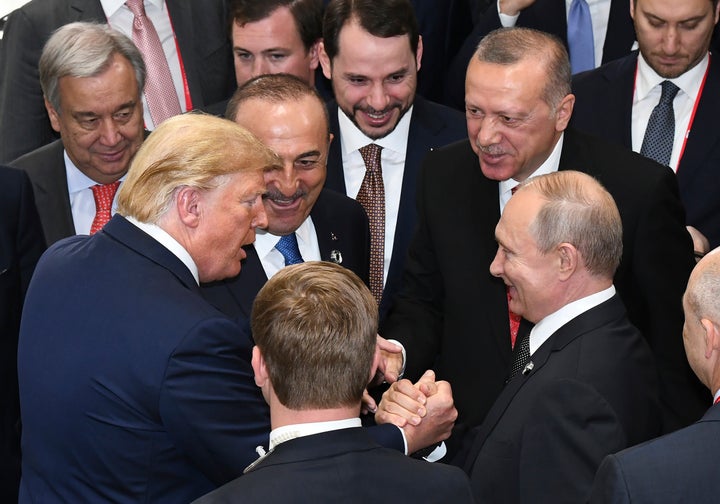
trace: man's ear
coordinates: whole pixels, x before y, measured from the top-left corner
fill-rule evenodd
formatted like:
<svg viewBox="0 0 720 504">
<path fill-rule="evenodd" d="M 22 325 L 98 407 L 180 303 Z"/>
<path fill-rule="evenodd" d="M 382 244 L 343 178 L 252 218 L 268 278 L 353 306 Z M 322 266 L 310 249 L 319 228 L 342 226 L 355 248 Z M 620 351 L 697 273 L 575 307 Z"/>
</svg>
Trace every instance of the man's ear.
<svg viewBox="0 0 720 504">
<path fill-rule="evenodd" d="M 421 34 L 418 38 L 418 44 L 416 54 L 416 63 L 417 71 L 419 71 L 421 67 L 421 64 L 423 52 L 423 42 Z"/>
<path fill-rule="evenodd" d="M 321 42 L 320 39 L 311 45 L 309 52 L 310 60 L 309 68 L 313 71 L 317 69 L 320 62 L 319 59 L 319 46 Z"/>
<path fill-rule="evenodd" d="M 267 367 L 261 352 L 256 344 L 253 348 L 252 355 L 251 364 L 254 372 L 255 382 L 258 387 L 262 388 L 266 384 L 268 380 Z"/>
<path fill-rule="evenodd" d="M 577 250 L 571 243 L 562 243 L 557 247 L 556 251 L 559 261 L 559 273 L 562 279 L 564 280 L 568 278 L 577 270 L 579 259 L 579 255 Z"/>
<path fill-rule="evenodd" d="M 568 94 L 562 99 L 555 112 L 555 122 L 556 120 L 555 129 L 559 132 L 564 131 L 567 127 L 573 111 L 575 100 L 575 96 L 572 94 Z"/>
<path fill-rule="evenodd" d="M 196 188 L 185 186 L 181 186 L 177 191 L 175 202 L 180 218 L 184 225 L 190 228 L 197 228 L 201 220 L 202 206 L 202 193 Z"/>
<path fill-rule="evenodd" d="M 380 348 L 376 345 L 372 363 L 369 376 L 368 383 L 371 383 L 374 379 L 376 375 L 378 367 L 382 358 Z"/>
<path fill-rule="evenodd" d="M 324 41 L 321 40 L 318 44 L 318 55 L 320 64 L 321 64 L 324 76 L 331 81 L 332 75 L 332 66 L 331 61 L 328 55 L 325 50 Z"/>
<path fill-rule="evenodd" d="M 51 123 L 52 128 L 59 133 L 61 129 L 60 126 L 60 120 L 58 112 L 47 99 L 44 99 L 44 103 Z"/>
<path fill-rule="evenodd" d="M 700 322 L 704 330 L 705 346 L 705 356 L 708 360 L 712 356 L 713 352 L 718 352 L 715 357 L 720 357 L 720 330 L 716 324 L 711 320 L 707 318 L 701 318 Z"/>
</svg>

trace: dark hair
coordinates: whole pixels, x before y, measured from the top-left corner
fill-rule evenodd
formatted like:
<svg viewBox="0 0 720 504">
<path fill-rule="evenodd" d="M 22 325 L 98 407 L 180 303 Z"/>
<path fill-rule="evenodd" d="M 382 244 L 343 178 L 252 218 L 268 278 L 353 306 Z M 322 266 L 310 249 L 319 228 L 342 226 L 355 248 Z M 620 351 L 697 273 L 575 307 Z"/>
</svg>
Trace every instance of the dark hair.
<svg viewBox="0 0 720 504">
<path fill-rule="evenodd" d="M 338 41 L 340 32 L 343 26 L 353 19 L 357 19 L 361 27 L 370 34 L 377 37 L 386 38 L 397 36 L 408 35 L 412 52 L 416 56 L 419 39 L 419 31 L 414 9 L 409 0 L 331 0 L 326 8 L 323 23 L 322 32 L 325 51 L 332 61 L 339 52 Z"/>
<path fill-rule="evenodd" d="M 323 0 L 231 0 L 229 9 L 230 15 L 230 29 L 234 23 L 242 26 L 248 23 L 260 21 L 268 17 L 276 10 L 281 7 L 288 7 L 295 21 L 296 27 L 307 51 L 322 37 Z"/>
<path fill-rule="evenodd" d="M 316 99 L 324 113 L 326 130 L 329 135 L 329 115 L 324 101 L 315 88 L 311 86 L 301 79 L 291 74 L 280 73 L 263 75 L 258 76 L 250 80 L 236 90 L 228 103 L 225 113 L 226 118 L 234 121 L 242 104 L 248 100 L 257 99 L 273 103 L 280 103 L 288 101 L 298 101 L 306 96 Z"/>
</svg>

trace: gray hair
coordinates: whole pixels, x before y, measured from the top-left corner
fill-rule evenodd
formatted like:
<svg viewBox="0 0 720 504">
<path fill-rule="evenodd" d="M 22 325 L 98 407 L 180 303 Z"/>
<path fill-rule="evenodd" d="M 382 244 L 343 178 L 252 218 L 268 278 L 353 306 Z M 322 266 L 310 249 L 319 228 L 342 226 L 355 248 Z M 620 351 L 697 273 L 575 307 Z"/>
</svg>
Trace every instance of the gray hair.
<svg viewBox="0 0 720 504">
<path fill-rule="evenodd" d="M 613 277 L 621 259 L 623 246 L 622 237 L 622 221 L 614 199 L 596 179 L 584 173 L 567 170 L 530 178 L 520 185 L 518 189 L 533 188 L 546 202 L 530 226 L 530 233 L 542 254 L 546 254 L 561 243 L 570 243 L 579 251 L 589 272 L 596 276 L 609 278 Z"/>
<path fill-rule="evenodd" d="M 561 41 L 556 36 L 540 31 L 527 28 L 516 27 L 497 29 L 485 36 L 478 45 L 474 57 L 483 62 L 504 65 L 513 65 L 530 58 L 544 61 L 547 79 L 543 93 L 543 99 L 554 112 L 564 97 L 571 93 L 571 69 L 567 51 Z"/>
<path fill-rule="evenodd" d="M 58 88 L 59 79 L 66 76 L 75 77 L 92 77 L 100 74 L 109 67 L 112 57 L 117 53 L 129 61 L 134 69 L 139 92 L 143 92 L 146 73 L 146 68 L 141 54 L 130 38 L 104 24 L 84 22 L 75 22 L 63 26 L 56 30 L 44 46 L 39 62 L 40 83 L 45 97 L 56 111 L 60 112 L 60 98 Z"/>
</svg>

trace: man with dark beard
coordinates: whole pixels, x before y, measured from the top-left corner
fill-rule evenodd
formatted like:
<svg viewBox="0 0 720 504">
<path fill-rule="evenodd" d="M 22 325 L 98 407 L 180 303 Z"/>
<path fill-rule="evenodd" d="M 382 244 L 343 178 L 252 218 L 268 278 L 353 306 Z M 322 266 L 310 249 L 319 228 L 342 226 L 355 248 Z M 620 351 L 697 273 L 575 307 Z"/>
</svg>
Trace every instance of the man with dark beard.
<svg viewBox="0 0 720 504">
<path fill-rule="evenodd" d="M 336 102 L 330 105 L 330 129 L 337 139 L 330 147 L 326 187 L 345 193 L 361 202 L 368 212 L 371 230 L 370 288 L 380 305 L 380 320 L 384 319 L 400 286 L 406 253 L 416 221 L 415 199 L 417 175 L 422 161 L 428 151 L 464 138 L 467 132 L 462 114 L 443 106 L 429 102 L 416 95 L 418 71 L 421 65 L 423 47 L 412 4 L 407 0 L 331 0 L 327 6 L 323 24 L 323 41 L 320 46 L 320 60 L 325 76 L 331 79 Z"/>
</svg>

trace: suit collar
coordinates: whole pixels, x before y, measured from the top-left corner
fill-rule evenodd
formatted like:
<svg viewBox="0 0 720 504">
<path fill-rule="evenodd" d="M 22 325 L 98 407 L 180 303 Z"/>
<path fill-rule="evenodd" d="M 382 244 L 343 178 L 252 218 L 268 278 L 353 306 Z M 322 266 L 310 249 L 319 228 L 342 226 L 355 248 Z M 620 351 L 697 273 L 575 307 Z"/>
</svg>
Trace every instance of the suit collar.
<svg viewBox="0 0 720 504">
<path fill-rule="evenodd" d="M 154 239 L 120 215 L 116 213 L 100 233 L 106 233 L 129 248 L 142 255 L 173 273 L 186 287 L 200 294 L 199 287 L 190 271 L 180 259 Z"/>
</svg>

